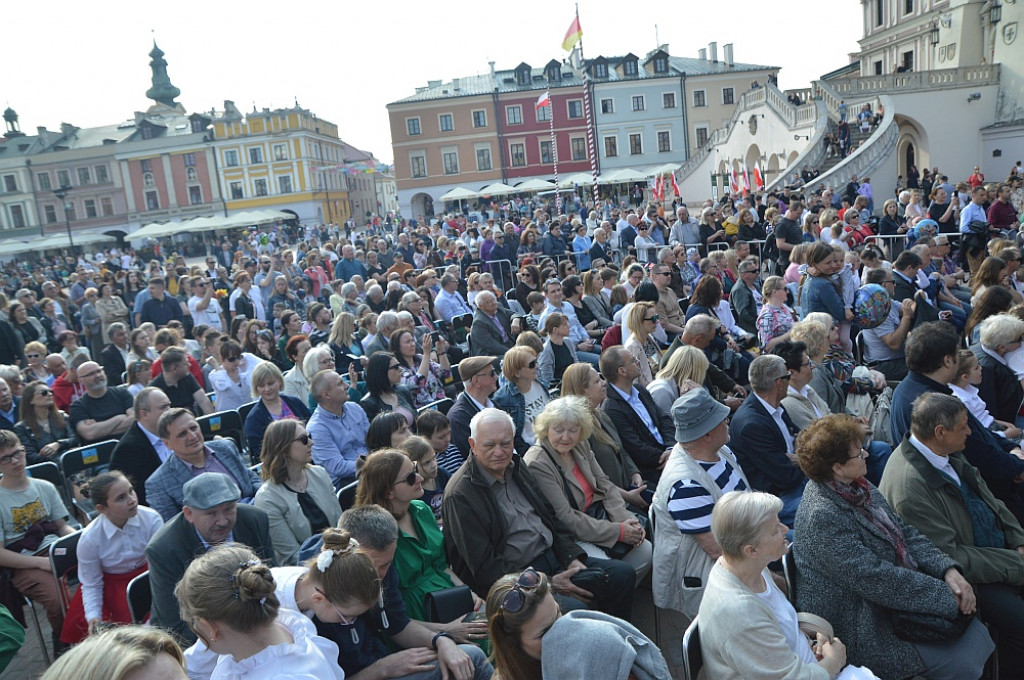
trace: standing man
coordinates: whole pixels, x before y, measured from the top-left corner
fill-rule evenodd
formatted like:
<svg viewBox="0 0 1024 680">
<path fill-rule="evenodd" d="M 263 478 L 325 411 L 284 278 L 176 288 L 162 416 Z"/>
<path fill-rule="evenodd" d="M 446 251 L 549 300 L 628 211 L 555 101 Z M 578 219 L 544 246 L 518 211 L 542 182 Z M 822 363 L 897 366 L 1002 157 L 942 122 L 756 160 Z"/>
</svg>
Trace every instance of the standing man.
<svg viewBox="0 0 1024 680">
<path fill-rule="evenodd" d="M 679 305 L 678 297 L 671 287 L 672 279 L 672 271 L 668 265 L 660 263 L 653 266 L 651 270 L 651 278 L 660 296 L 656 303 L 655 308 L 661 319 L 662 326 L 671 339 L 683 333 L 685 324 L 685 317 Z"/>
<path fill-rule="evenodd" d="M 197 276 L 191 280 L 191 291 L 192 295 L 189 299 L 187 305 L 195 327 L 203 324 L 222 332 L 228 328 L 223 322 L 220 303 L 213 299 L 214 286 L 210 278 Z"/>
<path fill-rule="evenodd" d="M 122 376 L 126 373 L 129 350 L 127 326 L 120 322 L 114 322 L 108 328 L 108 336 L 110 343 L 103 350 L 100 355 L 100 362 L 107 376 L 108 384 L 120 385 L 124 382 Z"/>
<path fill-rule="evenodd" d="M 789 205 L 784 216 L 775 227 L 774 236 L 779 253 L 777 260 L 777 272 L 780 276 L 786 271 L 790 262 L 790 253 L 795 246 L 803 242 L 803 235 L 800 220 L 803 210 L 803 206 L 800 200 L 792 200 Z"/>
<path fill-rule="evenodd" d="M 177 300 L 166 295 L 164 278 L 160 277 L 153 277 L 149 280 L 148 287 L 150 299 L 146 300 L 142 307 L 140 318 L 142 323 L 151 322 L 158 328 L 164 327 L 172 320 L 182 321 L 181 305 Z"/>
</svg>

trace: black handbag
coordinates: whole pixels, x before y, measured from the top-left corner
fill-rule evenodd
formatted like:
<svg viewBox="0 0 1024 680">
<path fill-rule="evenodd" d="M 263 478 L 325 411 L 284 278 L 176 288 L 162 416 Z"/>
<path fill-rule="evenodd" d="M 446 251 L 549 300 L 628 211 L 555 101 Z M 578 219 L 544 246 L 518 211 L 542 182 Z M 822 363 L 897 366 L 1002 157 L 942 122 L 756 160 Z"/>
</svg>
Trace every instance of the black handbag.
<svg viewBox="0 0 1024 680">
<path fill-rule="evenodd" d="M 473 611 L 474 604 L 471 589 L 465 585 L 461 585 L 430 592 L 425 595 L 425 607 L 428 617 L 428 621 L 438 623 L 449 623 Z"/>
<path fill-rule="evenodd" d="M 905 612 L 892 610 L 892 621 L 895 634 L 899 639 L 910 642 L 925 643 L 935 643 L 958 639 L 963 635 L 974 618 L 974 615 L 966 615 L 960 612 L 952 619 L 930 614 Z"/>
<path fill-rule="evenodd" d="M 576 586 L 591 593 L 596 597 L 603 592 L 608 582 L 608 576 L 606 572 L 599 568 L 591 567 L 579 571 L 569 579 Z"/>
</svg>

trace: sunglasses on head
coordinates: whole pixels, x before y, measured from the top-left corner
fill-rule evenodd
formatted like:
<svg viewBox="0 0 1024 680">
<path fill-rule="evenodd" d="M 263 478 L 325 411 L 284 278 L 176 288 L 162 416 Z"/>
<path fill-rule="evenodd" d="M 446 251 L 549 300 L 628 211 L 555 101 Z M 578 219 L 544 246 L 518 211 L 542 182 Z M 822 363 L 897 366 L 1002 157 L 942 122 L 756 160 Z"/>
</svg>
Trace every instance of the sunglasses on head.
<svg viewBox="0 0 1024 680">
<path fill-rule="evenodd" d="M 540 574 L 532 567 L 528 567 L 520 576 L 512 588 L 503 598 L 499 610 L 503 612 L 517 613 L 522 609 L 526 601 L 526 593 L 536 589 L 540 585 L 541 579 Z"/>
</svg>

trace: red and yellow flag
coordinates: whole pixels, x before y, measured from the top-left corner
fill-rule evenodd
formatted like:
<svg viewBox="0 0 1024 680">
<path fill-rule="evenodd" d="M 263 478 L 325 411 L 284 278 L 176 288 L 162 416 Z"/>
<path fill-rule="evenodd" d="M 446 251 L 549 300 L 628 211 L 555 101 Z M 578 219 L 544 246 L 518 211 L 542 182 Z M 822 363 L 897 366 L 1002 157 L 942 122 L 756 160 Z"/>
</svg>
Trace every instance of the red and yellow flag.
<svg viewBox="0 0 1024 680">
<path fill-rule="evenodd" d="M 564 38 L 562 45 L 563 50 L 567 51 L 571 51 L 575 44 L 579 41 L 582 36 L 582 31 L 578 16 L 576 16 L 567 31 Z"/>
</svg>

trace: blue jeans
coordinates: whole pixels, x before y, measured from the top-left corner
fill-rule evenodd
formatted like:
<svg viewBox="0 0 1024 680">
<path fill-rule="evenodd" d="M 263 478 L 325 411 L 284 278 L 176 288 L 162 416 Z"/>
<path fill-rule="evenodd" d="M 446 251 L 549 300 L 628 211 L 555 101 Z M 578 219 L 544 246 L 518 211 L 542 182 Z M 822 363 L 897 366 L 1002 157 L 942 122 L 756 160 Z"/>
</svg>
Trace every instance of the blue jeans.
<svg viewBox="0 0 1024 680">
<path fill-rule="evenodd" d="M 599 354 L 577 350 L 577 357 L 580 362 L 586 362 L 592 365 L 597 370 L 599 370 L 599 361 L 600 357 Z"/>
<path fill-rule="evenodd" d="M 867 471 L 866 477 L 870 482 L 876 486 L 880 485 L 880 480 L 886 464 L 892 453 L 892 448 L 884 442 L 880 441 L 872 441 L 866 448 L 869 454 L 866 461 Z"/>
<path fill-rule="evenodd" d="M 806 484 L 806 479 L 795 490 L 779 496 L 783 503 L 783 507 L 779 514 L 779 521 L 792 529 L 794 526 L 796 513 Z"/>
</svg>

